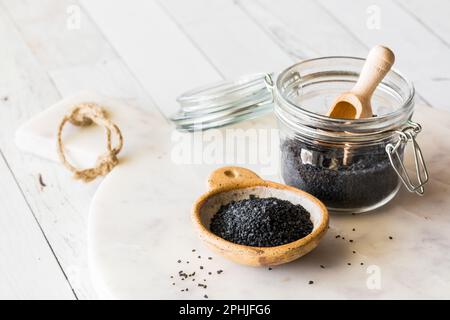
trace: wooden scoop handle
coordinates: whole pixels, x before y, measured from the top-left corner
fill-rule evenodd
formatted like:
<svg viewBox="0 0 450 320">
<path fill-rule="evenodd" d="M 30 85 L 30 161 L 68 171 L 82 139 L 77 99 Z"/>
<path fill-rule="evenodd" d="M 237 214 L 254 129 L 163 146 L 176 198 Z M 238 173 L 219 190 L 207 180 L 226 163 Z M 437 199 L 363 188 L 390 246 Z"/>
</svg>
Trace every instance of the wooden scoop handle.
<svg viewBox="0 0 450 320">
<path fill-rule="evenodd" d="M 389 48 L 378 45 L 371 49 L 368 55 L 357 82 L 351 91 L 351 92 L 355 94 L 362 100 L 370 101 L 372 95 L 378 85 L 389 71 L 394 63 L 395 59 L 394 53 Z"/>
<path fill-rule="evenodd" d="M 237 187 L 252 181 L 263 181 L 257 174 L 250 170 L 242 167 L 227 166 L 218 169 L 212 172 L 208 180 L 208 184 L 210 189 L 211 190 L 223 187 Z"/>
</svg>

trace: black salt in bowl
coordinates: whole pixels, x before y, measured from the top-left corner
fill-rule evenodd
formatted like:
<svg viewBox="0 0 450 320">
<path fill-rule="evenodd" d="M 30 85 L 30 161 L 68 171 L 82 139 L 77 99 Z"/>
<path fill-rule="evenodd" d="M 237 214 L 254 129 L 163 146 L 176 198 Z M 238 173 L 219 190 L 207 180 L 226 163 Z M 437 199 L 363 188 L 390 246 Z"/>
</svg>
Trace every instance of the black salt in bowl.
<svg viewBox="0 0 450 320">
<path fill-rule="evenodd" d="M 221 206 L 216 214 L 211 218 L 210 229 L 216 235 L 234 243 L 250 246 L 263 247 L 269 247 L 281 245 L 295 241 L 304 237 L 311 233 L 313 229 L 313 224 L 310 218 L 310 214 L 304 207 L 299 204 L 295 205 L 288 201 L 272 197 L 266 198 L 260 198 L 250 194 L 250 198 L 231 202 Z"/>
<path fill-rule="evenodd" d="M 208 247 L 226 258 L 238 263 L 253 266 L 269 266 L 282 264 L 295 260 L 311 251 L 318 245 L 328 228 L 328 212 L 324 204 L 308 193 L 286 185 L 263 180 L 251 171 L 247 169 L 236 167 L 224 167 L 213 172 L 210 178 L 210 190 L 199 198 L 194 205 L 192 213 L 193 225 L 200 237 Z M 266 205 L 258 206 L 256 213 L 247 217 L 241 216 L 230 219 L 226 228 L 216 228 L 215 224 L 220 224 L 220 220 L 227 217 L 219 217 L 215 215 L 222 209 L 224 214 L 233 204 L 247 202 L 251 197 L 262 198 Z M 291 210 L 295 207 L 297 212 L 278 211 L 279 215 L 287 214 L 292 216 L 287 219 L 275 216 L 277 211 L 262 213 L 262 207 L 279 206 L 273 202 L 282 201 L 284 209 Z M 291 231 L 281 236 L 277 234 L 288 221 L 292 223 L 291 227 L 284 226 Z M 263 231 L 276 232 L 268 237 L 261 237 Z M 273 219 L 274 221 L 257 221 L 258 218 L 267 219 Z M 232 223 L 241 224 L 233 227 Z M 308 221 L 312 223 L 311 231 Z M 295 228 L 301 229 L 294 233 Z M 252 230 L 257 232 L 251 235 Z"/>
</svg>

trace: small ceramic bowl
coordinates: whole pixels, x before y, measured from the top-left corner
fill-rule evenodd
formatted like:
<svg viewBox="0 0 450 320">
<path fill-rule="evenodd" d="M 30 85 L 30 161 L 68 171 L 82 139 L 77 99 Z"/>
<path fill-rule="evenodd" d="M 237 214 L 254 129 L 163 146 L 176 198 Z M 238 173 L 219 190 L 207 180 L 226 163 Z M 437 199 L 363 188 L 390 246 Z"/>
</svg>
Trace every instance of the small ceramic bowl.
<svg viewBox="0 0 450 320">
<path fill-rule="evenodd" d="M 298 189 L 285 185 L 264 180 L 250 170 L 239 167 L 223 167 L 213 172 L 208 181 L 210 189 L 195 202 L 192 211 L 192 218 L 193 224 L 200 237 L 209 248 L 228 259 L 238 263 L 253 266 L 269 266 L 278 265 L 290 262 L 308 253 L 316 247 L 328 229 L 329 216 L 325 205 L 312 195 Z M 305 237 L 287 244 L 271 247 L 256 247 L 236 244 L 217 236 L 209 230 L 211 219 L 221 206 L 233 201 L 248 199 L 251 194 L 261 198 L 274 197 L 289 201 L 294 204 L 300 204 L 310 213 L 313 224 L 313 231 Z"/>
</svg>

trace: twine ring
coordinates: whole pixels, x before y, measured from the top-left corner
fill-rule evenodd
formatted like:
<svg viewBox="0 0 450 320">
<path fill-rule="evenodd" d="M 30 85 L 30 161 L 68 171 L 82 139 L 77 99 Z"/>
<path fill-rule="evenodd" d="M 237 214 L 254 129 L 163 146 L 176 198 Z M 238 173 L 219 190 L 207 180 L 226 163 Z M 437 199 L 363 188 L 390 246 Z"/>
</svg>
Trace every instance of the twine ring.
<svg viewBox="0 0 450 320">
<path fill-rule="evenodd" d="M 121 150 L 123 146 L 123 136 L 118 126 L 108 119 L 106 112 L 102 107 L 94 103 L 82 103 L 75 106 L 69 114 L 64 116 L 58 127 L 57 139 L 58 153 L 60 160 L 64 165 L 68 169 L 74 174 L 74 178 L 85 182 L 89 182 L 95 179 L 99 176 L 104 176 L 110 172 L 119 162 L 117 155 Z M 105 129 L 107 141 L 107 151 L 98 157 L 95 167 L 84 169 L 79 169 L 72 165 L 66 158 L 64 151 L 64 147 L 62 139 L 62 131 L 67 122 L 69 122 L 75 126 L 86 127 L 95 124 L 104 127 Z M 118 145 L 113 148 L 112 145 L 112 132 L 118 137 Z"/>
</svg>

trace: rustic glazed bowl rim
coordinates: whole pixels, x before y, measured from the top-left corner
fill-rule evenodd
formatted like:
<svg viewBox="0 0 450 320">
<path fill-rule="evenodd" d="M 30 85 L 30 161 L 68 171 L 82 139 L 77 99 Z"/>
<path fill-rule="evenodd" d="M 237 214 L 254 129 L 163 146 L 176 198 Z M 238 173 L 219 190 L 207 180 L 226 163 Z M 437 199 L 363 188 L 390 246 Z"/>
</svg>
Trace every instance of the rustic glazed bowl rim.
<svg viewBox="0 0 450 320">
<path fill-rule="evenodd" d="M 328 226 L 329 216 L 326 206 L 318 199 L 305 191 L 289 186 L 270 181 L 261 180 L 243 183 L 238 186 L 230 186 L 228 185 L 213 189 L 208 191 L 199 197 L 199 198 L 192 208 L 192 220 L 198 231 L 202 233 L 216 242 L 224 246 L 229 246 L 241 251 L 253 251 L 260 252 L 261 250 L 267 253 L 278 254 L 283 251 L 304 246 L 322 234 Z M 313 231 L 306 236 L 297 240 L 281 245 L 269 247 L 261 247 L 238 244 L 224 239 L 211 232 L 201 221 L 201 210 L 206 201 L 212 197 L 221 193 L 237 190 L 252 188 L 253 187 L 260 187 L 271 188 L 281 190 L 286 190 L 290 192 L 300 194 L 311 200 L 314 205 L 319 207 L 320 215 L 320 222 L 318 226 L 314 226 Z"/>
</svg>

